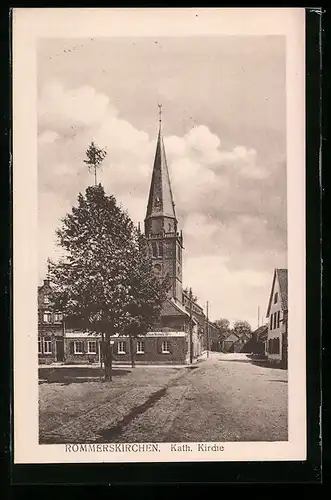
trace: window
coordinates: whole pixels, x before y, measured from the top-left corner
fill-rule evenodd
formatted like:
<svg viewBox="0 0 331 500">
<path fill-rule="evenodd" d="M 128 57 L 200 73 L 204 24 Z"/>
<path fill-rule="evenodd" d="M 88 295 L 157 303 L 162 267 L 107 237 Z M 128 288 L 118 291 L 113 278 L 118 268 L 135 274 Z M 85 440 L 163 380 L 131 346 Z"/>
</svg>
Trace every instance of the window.
<svg viewBox="0 0 331 500">
<path fill-rule="evenodd" d="M 272 330 L 273 322 L 273 315 L 271 315 L 270 318 L 269 325 L 269 329 Z"/>
<path fill-rule="evenodd" d="M 274 296 L 274 303 L 276 304 L 278 301 L 278 292 L 276 292 Z"/>
<path fill-rule="evenodd" d="M 74 344 L 74 353 L 77 354 L 83 354 L 83 342 L 81 341 L 75 341 Z"/>
<path fill-rule="evenodd" d="M 39 337 L 38 339 L 38 354 L 41 354 L 42 352 L 42 341 Z"/>
<path fill-rule="evenodd" d="M 45 294 L 43 300 L 44 304 L 49 304 L 50 300 L 49 302 L 49 297 L 46 295 Z"/>
<path fill-rule="evenodd" d="M 47 323 L 50 323 L 51 321 L 51 313 L 45 312 L 43 316 L 43 321 Z"/>
<path fill-rule="evenodd" d="M 126 352 L 126 342 L 124 341 L 119 341 L 118 344 L 118 354 L 125 354 Z"/>
<path fill-rule="evenodd" d="M 52 341 L 50 340 L 45 340 L 44 343 L 44 354 L 52 354 Z"/>
<path fill-rule="evenodd" d="M 164 340 L 163 342 L 162 340 L 162 353 L 170 353 L 169 346 L 169 345 L 168 341 Z"/>
<path fill-rule="evenodd" d="M 62 313 L 55 313 L 54 316 L 54 322 L 57 322 L 55 323 L 61 322 L 63 317 L 62 318 Z"/>
<path fill-rule="evenodd" d="M 163 243 L 161 242 L 160 241 L 158 245 L 159 255 L 161 257 L 163 257 Z"/>
<path fill-rule="evenodd" d="M 277 328 L 281 327 L 280 326 L 280 311 L 278 311 L 277 314 Z"/>
<path fill-rule="evenodd" d="M 97 345 L 96 341 L 88 341 L 88 354 L 96 354 L 97 352 Z"/>
<path fill-rule="evenodd" d="M 142 341 L 137 341 L 137 354 L 143 354 L 144 352 L 144 342 Z"/>
<path fill-rule="evenodd" d="M 278 338 L 273 338 L 275 339 L 270 339 L 268 345 L 268 349 L 270 354 L 279 354 L 280 352 L 280 339 Z"/>
<path fill-rule="evenodd" d="M 152 251 L 153 257 L 157 257 L 157 246 L 155 242 L 152 242 Z"/>
</svg>

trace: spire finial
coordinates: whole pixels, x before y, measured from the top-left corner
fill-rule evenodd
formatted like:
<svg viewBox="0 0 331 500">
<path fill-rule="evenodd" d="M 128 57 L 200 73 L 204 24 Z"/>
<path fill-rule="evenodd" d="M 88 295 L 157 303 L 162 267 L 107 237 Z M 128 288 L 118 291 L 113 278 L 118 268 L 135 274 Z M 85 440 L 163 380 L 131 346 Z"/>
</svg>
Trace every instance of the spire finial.
<svg viewBox="0 0 331 500">
<path fill-rule="evenodd" d="M 161 126 L 162 120 L 162 104 L 158 104 L 159 112 L 159 122 Z"/>
</svg>

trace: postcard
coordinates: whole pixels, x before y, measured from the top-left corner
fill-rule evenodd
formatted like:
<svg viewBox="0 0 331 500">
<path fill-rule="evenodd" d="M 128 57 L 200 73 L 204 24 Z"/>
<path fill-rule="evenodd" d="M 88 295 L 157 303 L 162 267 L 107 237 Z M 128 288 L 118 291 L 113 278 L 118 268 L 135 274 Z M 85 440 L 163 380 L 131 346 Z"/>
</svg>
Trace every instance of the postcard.
<svg viewBox="0 0 331 500">
<path fill-rule="evenodd" d="M 13 8 L 13 91 L 14 435 L 14 464 L 306 460 L 305 273 L 305 9 L 293 8 L 40 9 Z"/>
</svg>

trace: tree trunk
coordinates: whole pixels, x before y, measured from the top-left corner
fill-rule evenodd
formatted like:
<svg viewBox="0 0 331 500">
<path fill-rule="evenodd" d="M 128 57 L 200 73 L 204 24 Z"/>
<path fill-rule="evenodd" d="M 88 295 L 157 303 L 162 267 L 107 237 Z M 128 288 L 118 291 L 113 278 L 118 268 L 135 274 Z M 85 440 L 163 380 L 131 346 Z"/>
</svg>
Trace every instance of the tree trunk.
<svg viewBox="0 0 331 500">
<path fill-rule="evenodd" d="M 106 337 L 104 343 L 104 348 L 103 350 L 104 354 L 103 358 L 104 362 L 104 369 L 105 381 L 111 381 L 112 379 L 112 347 L 110 343 L 110 339 L 108 334 Z"/>
<path fill-rule="evenodd" d="M 103 359 L 104 353 L 103 355 L 104 351 L 104 335 L 102 332 L 101 336 L 100 353 L 100 365 L 101 371 L 103 368 Z"/>
<path fill-rule="evenodd" d="M 132 368 L 135 368 L 136 364 L 135 361 L 135 357 L 134 342 L 133 338 L 131 334 L 129 334 L 130 349 L 131 363 Z"/>
</svg>

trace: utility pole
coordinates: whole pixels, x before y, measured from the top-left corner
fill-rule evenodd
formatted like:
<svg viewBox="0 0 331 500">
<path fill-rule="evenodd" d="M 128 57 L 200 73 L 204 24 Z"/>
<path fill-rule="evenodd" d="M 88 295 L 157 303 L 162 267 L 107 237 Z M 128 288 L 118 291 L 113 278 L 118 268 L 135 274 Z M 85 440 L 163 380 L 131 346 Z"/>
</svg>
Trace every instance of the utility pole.
<svg viewBox="0 0 331 500">
<path fill-rule="evenodd" d="M 258 329 L 260 325 L 260 306 L 258 306 Z"/>
<path fill-rule="evenodd" d="M 207 344 L 207 359 L 209 356 L 209 304 L 207 300 L 206 305 L 206 320 L 207 324 L 206 326 Z"/>
<path fill-rule="evenodd" d="M 190 345 L 190 364 L 194 363 L 193 362 L 193 330 L 192 311 L 192 303 L 193 301 L 192 290 L 190 287 L 189 294 L 189 313 L 190 317 L 189 322 L 189 339 Z"/>
</svg>

